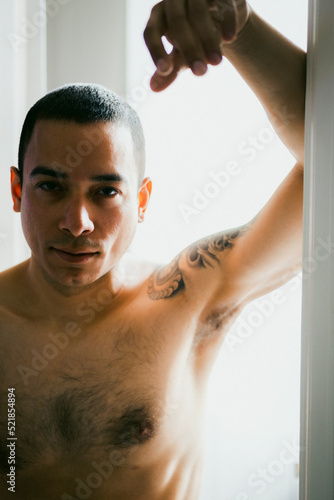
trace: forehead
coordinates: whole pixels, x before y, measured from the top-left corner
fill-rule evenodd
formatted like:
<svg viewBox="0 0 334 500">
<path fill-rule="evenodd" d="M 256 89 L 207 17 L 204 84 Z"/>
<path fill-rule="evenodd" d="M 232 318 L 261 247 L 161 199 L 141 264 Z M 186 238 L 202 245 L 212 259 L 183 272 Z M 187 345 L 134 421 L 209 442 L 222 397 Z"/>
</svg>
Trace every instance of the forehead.
<svg viewBox="0 0 334 500">
<path fill-rule="evenodd" d="M 78 177 L 100 173 L 101 170 L 121 173 L 126 176 L 138 175 L 135 163 L 134 146 L 130 130 L 126 125 L 109 122 L 102 122 L 83 124 L 67 121 L 38 120 L 35 125 L 32 136 L 27 148 L 24 161 L 24 170 L 27 175 L 38 165 L 52 167 L 62 170 L 71 176 Z"/>
</svg>

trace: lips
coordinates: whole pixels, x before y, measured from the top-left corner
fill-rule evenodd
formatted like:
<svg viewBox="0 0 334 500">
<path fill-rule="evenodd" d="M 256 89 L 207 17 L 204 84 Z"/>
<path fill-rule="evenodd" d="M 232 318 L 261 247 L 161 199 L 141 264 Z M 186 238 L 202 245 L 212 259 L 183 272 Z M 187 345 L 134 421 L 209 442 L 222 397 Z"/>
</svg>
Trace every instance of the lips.
<svg viewBox="0 0 334 500">
<path fill-rule="evenodd" d="M 93 252 L 90 250 L 82 249 L 74 251 L 69 251 L 69 250 L 53 248 L 58 257 L 67 262 L 74 263 L 82 263 L 87 262 L 91 260 L 98 255 L 99 252 Z"/>
<path fill-rule="evenodd" d="M 62 249 L 56 249 L 55 247 L 55 250 L 61 251 L 65 253 L 72 254 L 70 255 L 87 254 L 96 253 L 98 252 L 94 252 L 88 249 L 82 249 L 74 251 L 69 249 L 65 249 L 61 248 Z"/>
</svg>

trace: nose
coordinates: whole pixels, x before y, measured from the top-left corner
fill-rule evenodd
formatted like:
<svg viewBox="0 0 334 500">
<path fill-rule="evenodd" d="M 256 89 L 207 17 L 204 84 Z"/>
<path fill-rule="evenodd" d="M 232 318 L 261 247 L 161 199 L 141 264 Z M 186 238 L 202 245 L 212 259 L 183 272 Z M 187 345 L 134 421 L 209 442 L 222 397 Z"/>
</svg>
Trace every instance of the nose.
<svg viewBox="0 0 334 500">
<path fill-rule="evenodd" d="M 71 200 L 67 205 L 64 210 L 63 215 L 59 224 L 60 230 L 67 233 L 70 232 L 73 236 L 77 237 L 83 234 L 90 234 L 94 229 L 94 224 L 90 216 L 89 212 L 85 203 L 80 199 L 75 200 Z"/>
</svg>

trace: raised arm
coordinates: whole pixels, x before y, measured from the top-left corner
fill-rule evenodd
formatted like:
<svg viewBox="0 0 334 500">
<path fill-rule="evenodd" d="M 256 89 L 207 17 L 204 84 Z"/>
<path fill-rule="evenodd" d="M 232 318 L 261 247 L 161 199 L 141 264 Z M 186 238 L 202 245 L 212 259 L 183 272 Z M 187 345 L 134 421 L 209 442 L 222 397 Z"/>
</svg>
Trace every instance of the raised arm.
<svg viewBox="0 0 334 500">
<path fill-rule="evenodd" d="M 274 127 L 286 146 L 300 164 L 304 164 L 304 115 L 306 54 L 284 37 L 249 8 L 244 0 L 218 0 L 210 2 L 203 0 L 163 0 L 153 8 L 144 35 L 147 45 L 157 69 L 151 80 L 152 90 L 162 91 L 173 82 L 182 68 L 191 68 L 194 74 L 199 76 L 205 73 L 208 64 L 216 65 L 220 63 L 222 55 L 228 58 L 258 97 Z M 174 48 L 170 56 L 165 52 L 161 39 L 165 35 Z"/>
<path fill-rule="evenodd" d="M 167 267 L 156 272 L 152 277 L 148 293 L 152 299 L 159 300 L 187 293 L 201 310 L 200 316 L 204 322 L 216 318 L 215 324 L 223 324 L 218 319 L 223 319 L 242 307 L 251 300 L 270 291 L 286 282 L 301 267 L 302 245 L 303 165 L 305 78 L 305 54 L 249 9 L 244 0 L 218 0 L 210 2 L 205 0 L 164 0 L 153 8 L 145 33 L 146 42 L 157 67 L 151 85 L 154 90 L 163 90 L 175 79 L 182 67 L 189 67 L 198 76 L 205 73 L 207 64 L 219 64 L 222 54 L 230 60 L 259 98 L 276 130 L 297 161 L 296 165 L 255 219 L 242 227 L 205 238 L 186 249 Z M 165 35 L 175 48 L 169 56 L 165 51 L 160 39 Z"/>
</svg>

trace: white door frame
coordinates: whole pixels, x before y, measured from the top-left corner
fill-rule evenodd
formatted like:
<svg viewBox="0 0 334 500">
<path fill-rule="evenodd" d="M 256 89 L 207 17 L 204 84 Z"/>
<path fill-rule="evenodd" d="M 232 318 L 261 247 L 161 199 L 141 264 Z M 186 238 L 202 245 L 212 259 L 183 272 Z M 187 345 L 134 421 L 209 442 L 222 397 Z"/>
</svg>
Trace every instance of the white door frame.
<svg viewBox="0 0 334 500">
<path fill-rule="evenodd" d="M 309 11 L 308 56 L 306 111 L 306 159 L 304 212 L 303 305 L 302 332 L 301 401 L 301 447 L 300 500 L 334 500 L 334 254 L 334 163 L 334 0 L 310 0 Z"/>
</svg>

